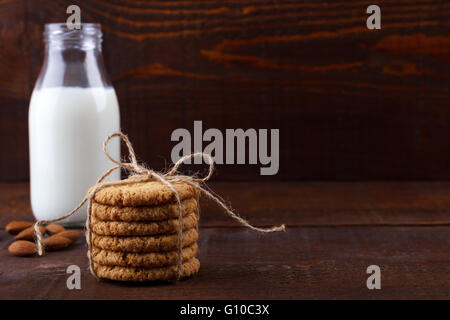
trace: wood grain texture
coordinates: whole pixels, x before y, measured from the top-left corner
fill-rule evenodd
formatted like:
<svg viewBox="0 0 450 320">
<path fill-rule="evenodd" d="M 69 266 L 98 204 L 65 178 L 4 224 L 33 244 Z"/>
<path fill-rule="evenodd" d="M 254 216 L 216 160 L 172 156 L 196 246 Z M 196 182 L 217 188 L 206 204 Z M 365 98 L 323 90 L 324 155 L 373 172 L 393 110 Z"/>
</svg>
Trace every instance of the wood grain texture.
<svg viewBox="0 0 450 320">
<path fill-rule="evenodd" d="M 259 177 L 259 165 L 222 165 L 216 180 L 306 180 L 450 179 L 448 138 L 450 134 L 450 110 L 448 106 L 450 94 L 450 5 L 445 1 L 381 0 L 376 3 L 382 8 L 382 30 L 370 31 L 365 28 L 366 10 L 371 1 L 278 1 L 250 0 L 202 1 L 83 0 L 76 3 L 81 7 L 83 22 L 102 22 L 104 34 L 104 58 L 120 100 L 123 131 L 128 133 L 140 158 L 156 169 L 163 168 L 174 143 L 169 141 L 171 132 L 180 126 L 192 130 L 193 120 L 203 120 L 204 128 L 280 128 L 280 171 L 276 177 Z M 29 97 L 42 62 L 43 48 L 41 35 L 44 23 L 66 21 L 65 9 L 72 1 L 12 0 L 0 2 L 0 181 L 24 181 L 28 179 L 27 115 Z"/>
<path fill-rule="evenodd" d="M 43 257 L 22 258 L 9 256 L 6 249 L 11 239 L 4 231 L 0 231 L 0 299 L 189 299 L 384 299 L 448 299 L 450 278 L 448 271 L 450 262 L 448 254 L 449 243 L 449 227 L 384 228 L 380 227 L 332 228 L 303 228 L 293 227 L 285 233 L 262 236 L 237 228 L 201 228 L 200 233 L 200 249 L 199 258 L 202 264 L 199 274 L 190 279 L 176 283 L 137 284 L 106 281 L 98 282 L 88 272 L 85 244 L 76 244 L 64 251 L 49 253 Z M 72 264 L 80 265 L 82 271 L 81 290 L 67 290 L 65 269 Z M 373 264 L 379 265 L 382 273 L 382 290 L 368 290 L 366 286 L 366 268 Z"/>
<path fill-rule="evenodd" d="M 421 183 L 402 182 L 340 183 L 304 183 L 273 183 L 269 184 L 247 183 L 216 183 L 209 186 L 222 197 L 239 213 L 254 225 L 265 226 L 285 224 L 289 227 L 314 227 L 365 226 L 450 226 L 450 183 L 445 182 Z M 33 217 L 29 202 L 29 185 L 25 183 L 9 184 L 0 182 L 0 228 L 4 228 L 12 219 L 33 221 Z M 215 205 L 202 198 L 200 227 L 239 227 L 237 223 L 227 216 Z"/>
<path fill-rule="evenodd" d="M 199 274 L 191 279 L 175 283 L 135 284 L 106 281 L 98 282 L 88 273 L 85 243 L 80 242 L 63 251 L 49 253 L 44 257 L 20 258 L 9 255 L 7 249 L 13 238 L 2 229 L 11 220 L 32 219 L 28 199 L 28 184 L 0 184 L 0 299 L 220 299 L 448 299 L 450 291 L 449 257 L 450 239 L 450 183 L 373 183 L 279 183 L 267 185 L 252 183 L 221 183 L 211 186 L 255 225 L 287 223 L 287 232 L 262 235 L 243 229 L 208 204 L 202 205 L 199 247 L 199 256 L 202 266 Z M 367 290 L 366 285 L 366 267 L 374 264 L 380 266 L 382 274 L 382 290 Z M 73 264 L 80 265 L 82 290 L 68 290 L 66 286 L 67 275 L 66 268 Z"/>
</svg>

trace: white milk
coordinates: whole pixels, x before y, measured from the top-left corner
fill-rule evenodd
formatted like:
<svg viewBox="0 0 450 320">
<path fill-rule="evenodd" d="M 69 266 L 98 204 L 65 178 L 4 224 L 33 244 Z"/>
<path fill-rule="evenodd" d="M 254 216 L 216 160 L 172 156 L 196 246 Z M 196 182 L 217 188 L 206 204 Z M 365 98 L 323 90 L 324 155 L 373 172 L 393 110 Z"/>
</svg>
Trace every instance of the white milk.
<svg viewBox="0 0 450 320">
<path fill-rule="evenodd" d="M 72 210 L 83 198 L 89 189 L 105 171 L 115 165 L 103 154 L 103 142 L 108 135 L 114 132 L 120 131 L 120 121 L 118 101 L 113 88 L 98 88 L 59 87 L 36 89 L 32 95 L 29 112 L 30 170 L 31 196 L 31 202 L 34 215 L 38 220 L 57 218 Z M 86 203 L 77 213 L 62 222 L 68 225 L 84 225 L 86 217 Z M 118 139 L 113 139 L 108 146 L 108 151 L 113 158 L 120 159 L 120 143 Z M 115 180 L 120 178 L 120 171 L 116 170 L 108 180 Z"/>
</svg>

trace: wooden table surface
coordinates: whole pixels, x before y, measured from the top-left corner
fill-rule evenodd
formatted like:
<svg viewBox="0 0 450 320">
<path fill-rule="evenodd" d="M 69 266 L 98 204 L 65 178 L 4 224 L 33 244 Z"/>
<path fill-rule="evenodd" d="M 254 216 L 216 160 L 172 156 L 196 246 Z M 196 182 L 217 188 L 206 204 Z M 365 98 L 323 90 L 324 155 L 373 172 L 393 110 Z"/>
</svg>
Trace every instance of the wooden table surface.
<svg viewBox="0 0 450 320">
<path fill-rule="evenodd" d="M 263 226 L 284 223 L 288 226 L 286 233 L 259 235 L 242 228 L 209 203 L 203 203 L 199 245 L 201 269 L 198 275 L 190 279 L 174 283 L 139 284 L 104 281 L 98 282 L 88 273 L 85 243 L 79 243 L 64 251 L 48 253 L 45 257 L 22 258 L 10 256 L 6 251 L 13 238 L 3 230 L 10 220 L 32 219 L 29 201 L 28 184 L 0 184 L 0 255 L 0 299 L 265 299 L 314 299 L 318 298 L 387 299 L 431 298 L 448 299 L 450 294 L 450 182 L 421 183 L 411 182 L 372 182 L 367 183 L 234 183 L 212 184 L 213 189 L 231 202 L 234 208 L 256 225 Z M 81 290 L 68 290 L 66 286 L 66 268 L 74 263 L 82 269 Z M 368 290 L 366 268 L 370 265 L 378 265 L 381 269 L 381 290 Z"/>
</svg>

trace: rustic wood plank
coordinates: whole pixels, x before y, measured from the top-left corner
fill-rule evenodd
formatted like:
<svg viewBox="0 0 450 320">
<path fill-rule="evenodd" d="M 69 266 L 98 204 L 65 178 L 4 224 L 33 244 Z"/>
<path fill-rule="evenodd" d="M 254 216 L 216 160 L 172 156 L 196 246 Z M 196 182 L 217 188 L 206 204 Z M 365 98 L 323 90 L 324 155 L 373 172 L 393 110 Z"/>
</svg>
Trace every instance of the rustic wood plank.
<svg viewBox="0 0 450 320">
<path fill-rule="evenodd" d="M 424 298 L 447 299 L 450 293 L 449 258 L 448 251 L 450 244 L 449 227 L 356 227 L 318 228 L 291 228 L 285 233 L 262 236 L 239 228 L 201 228 L 200 250 L 201 270 L 198 276 L 178 283 L 138 284 L 103 281 L 98 283 L 87 271 L 86 247 L 78 243 L 66 251 L 49 253 L 46 257 L 22 258 L 9 256 L 6 251 L 10 238 L 4 231 L 0 231 L 0 298 L 45 299 L 294 299 L 306 298 L 399 299 Z M 82 267 L 82 290 L 67 291 L 65 269 L 73 263 Z M 365 285 L 367 277 L 366 267 L 373 264 L 379 265 L 382 271 L 382 290 L 368 290 Z"/>
<path fill-rule="evenodd" d="M 220 195 L 238 212 L 253 224 L 262 226 L 277 225 L 284 223 L 289 226 L 333 226 L 356 225 L 450 225 L 450 183 L 444 182 L 420 183 L 416 182 L 324 183 L 274 183 L 270 184 L 246 183 L 212 183 L 211 188 Z M 25 183 L 12 184 L 0 183 L 0 227 L 2 228 L 12 219 L 18 220 L 23 219 L 28 220 L 33 219 L 29 203 L 29 185 Z M 235 222 L 224 214 L 217 206 L 202 200 L 201 225 L 205 227 L 238 226 Z"/>
<path fill-rule="evenodd" d="M 450 150 L 446 142 L 450 132 L 449 87 L 450 8 L 446 1 L 415 1 L 381 0 L 376 3 L 382 8 L 382 30 L 370 31 L 365 28 L 366 10 L 371 1 L 234 1 L 126 1 L 85 0 L 76 2 L 81 8 L 83 21 L 103 23 L 105 62 L 118 92 L 121 108 L 123 130 L 129 134 L 140 158 L 156 169 L 163 169 L 171 151 L 170 133 L 178 127 L 191 128 L 194 120 L 204 120 L 204 128 L 280 128 L 280 170 L 278 178 L 283 180 L 312 179 L 334 180 L 385 179 L 428 179 L 441 180 L 450 178 Z M 27 113 L 29 96 L 42 62 L 43 46 L 41 33 L 44 23 L 66 21 L 66 8 L 71 1 L 22 0 L 0 2 L 0 144 L 0 181 L 24 181 L 28 179 Z M 259 166 L 222 165 L 219 180 L 259 180 Z"/>
</svg>

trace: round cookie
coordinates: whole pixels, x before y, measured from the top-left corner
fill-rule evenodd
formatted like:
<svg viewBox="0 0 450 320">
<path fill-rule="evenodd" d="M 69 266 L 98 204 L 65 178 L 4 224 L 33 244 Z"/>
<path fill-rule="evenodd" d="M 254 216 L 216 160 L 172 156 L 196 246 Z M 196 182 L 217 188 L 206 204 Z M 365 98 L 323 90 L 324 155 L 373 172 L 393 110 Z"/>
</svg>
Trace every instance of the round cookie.
<svg viewBox="0 0 450 320">
<path fill-rule="evenodd" d="M 164 234 L 173 234 L 178 232 L 178 219 L 173 219 L 154 222 L 129 222 L 107 221 L 101 221 L 94 217 L 91 217 L 91 229 L 96 235 L 113 236 L 142 236 Z M 192 213 L 182 219 L 183 230 L 187 230 L 196 227 L 198 223 L 198 218 L 196 213 Z"/>
<path fill-rule="evenodd" d="M 96 274 L 99 278 L 122 281 L 138 281 L 142 282 L 145 281 L 168 280 L 173 280 L 177 278 L 177 265 L 161 268 L 135 268 L 131 267 L 105 266 L 94 262 L 93 267 Z M 184 278 L 191 276 L 197 273 L 200 267 L 199 259 L 193 258 L 181 264 L 181 277 Z"/>
<path fill-rule="evenodd" d="M 93 262 L 106 266 L 136 267 L 150 268 L 174 265 L 178 263 L 178 251 L 174 251 L 149 253 L 129 253 L 104 250 L 94 247 L 92 247 Z M 182 250 L 183 262 L 192 259 L 198 253 L 198 246 L 196 242 Z"/>
<path fill-rule="evenodd" d="M 176 198 L 174 194 L 168 186 L 158 181 L 153 181 L 149 182 L 135 183 L 129 184 L 109 186 L 99 190 L 94 197 L 94 201 L 98 203 L 114 206 L 128 206 L 132 207 L 141 206 L 152 206 L 176 202 Z M 174 182 L 172 185 L 179 195 L 181 200 L 199 196 L 199 191 L 187 183 L 179 182 Z"/>
<path fill-rule="evenodd" d="M 130 207 L 122 207 L 106 205 L 94 202 L 92 202 L 92 214 L 100 220 L 107 221 L 123 221 L 127 222 L 136 221 L 157 221 L 170 219 L 179 217 L 178 207 L 177 203 L 158 206 Z M 198 204 L 196 198 L 189 198 L 181 201 L 182 211 L 182 215 L 185 216 L 197 210 Z"/>
<path fill-rule="evenodd" d="M 176 250 L 178 246 L 178 234 L 169 235 L 149 236 L 135 236 L 127 237 L 105 236 L 98 235 L 92 232 L 91 235 L 91 242 L 93 246 L 101 249 L 108 250 L 125 252 L 142 253 L 150 252 L 171 251 Z M 196 228 L 192 228 L 183 232 L 182 243 L 184 247 L 191 245 L 198 240 L 198 232 Z"/>
</svg>

